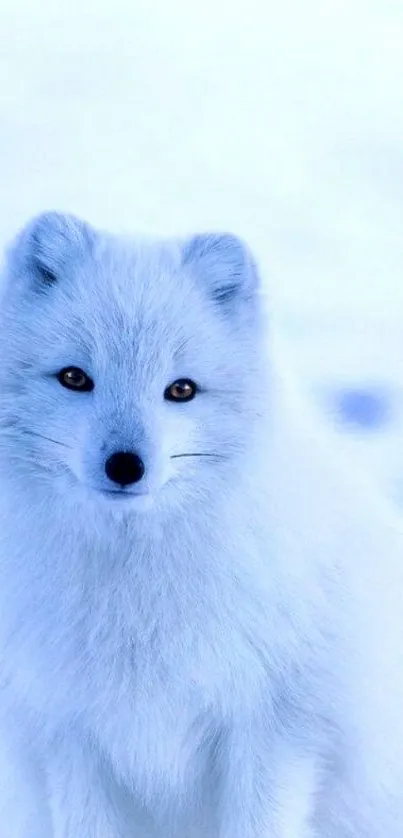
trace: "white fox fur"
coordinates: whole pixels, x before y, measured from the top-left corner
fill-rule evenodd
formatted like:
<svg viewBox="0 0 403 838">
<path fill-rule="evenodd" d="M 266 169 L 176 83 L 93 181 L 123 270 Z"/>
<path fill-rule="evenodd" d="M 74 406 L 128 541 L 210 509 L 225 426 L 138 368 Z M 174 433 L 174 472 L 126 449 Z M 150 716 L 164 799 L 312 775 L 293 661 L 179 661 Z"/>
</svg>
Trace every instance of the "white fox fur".
<svg viewBox="0 0 403 838">
<path fill-rule="evenodd" d="M 197 236 L 185 242 L 129 240 L 102 233 L 71 217 L 50 212 L 34 220 L 20 235 L 5 259 L 0 318 L 0 838 L 400 838 L 403 834 L 403 538 L 385 503 L 338 459 L 336 443 L 308 413 L 288 376 L 284 354 L 273 335 L 268 353 L 257 271 L 245 245 L 230 235 Z M 141 482 L 110 495 L 104 462 L 116 450 L 139 453 L 146 469 Z M 58 371 L 73 366 L 85 371 L 94 383 L 92 392 L 73 392 L 60 384 Z M 200 388 L 192 401 L 177 404 L 163 398 L 167 386 L 186 377 Z"/>
</svg>

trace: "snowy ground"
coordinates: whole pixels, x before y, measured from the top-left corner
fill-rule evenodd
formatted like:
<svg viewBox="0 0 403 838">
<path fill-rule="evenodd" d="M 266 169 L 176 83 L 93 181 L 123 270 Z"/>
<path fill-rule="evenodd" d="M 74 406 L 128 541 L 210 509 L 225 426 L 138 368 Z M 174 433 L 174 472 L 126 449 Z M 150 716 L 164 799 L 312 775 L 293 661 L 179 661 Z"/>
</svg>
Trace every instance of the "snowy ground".
<svg viewBox="0 0 403 838">
<path fill-rule="evenodd" d="M 192 0 L 70 0 L 65 5 L 53 0 L 3 0 L 0 13 L 0 241 L 6 240 L 29 215 L 43 208 L 65 208 L 107 227 L 178 233 L 197 228 L 230 228 L 246 236 L 256 250 L 292 340 L 303 378 L 325 408 L 341 399 L 339 387 L 372 389 L 377 401 L 378 419 L 367 421 L 374 405 L 357 401 L 341 408 L 340 417 L 360 416 L 358 425 L 344 424 L 354 450 L 362 451 L 374 472 L 394 494 L 403 478 L 403 238 L 401 233 L 403 200 L 403 5 L 401 0 L 260 0 L 204 0 L 203 4 Z"/>
</svg>

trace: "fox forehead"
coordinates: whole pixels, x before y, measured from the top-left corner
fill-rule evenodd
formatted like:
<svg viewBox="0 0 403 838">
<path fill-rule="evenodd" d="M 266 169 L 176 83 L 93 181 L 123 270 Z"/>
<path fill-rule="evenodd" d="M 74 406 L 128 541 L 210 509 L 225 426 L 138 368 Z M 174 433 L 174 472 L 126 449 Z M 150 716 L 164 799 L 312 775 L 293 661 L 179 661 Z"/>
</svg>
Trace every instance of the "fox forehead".
<svg viewBox="0 0 403 838">
<path fill-rule="evenodd" d="M 98 231 L 79 219 L 56 213 L 45 213 L 27 225 L 15 242 L 6 268 L 8 272 L 7 315 L 23 355 L 51 364 L 79 362 L 80 357 L 101 369 L 107 364 L 129 374 L 137 370 L 153 372 L 178 366 L 205 368 L 230 372 L 235 368 L 246 369 L 250 352 L 258 341 L 256 289 L 258 281 L 254 263 L 247 249 L 239 239 L 229 234 L 198 234 L 186 241 L 124 237 Z"/>
</svg>

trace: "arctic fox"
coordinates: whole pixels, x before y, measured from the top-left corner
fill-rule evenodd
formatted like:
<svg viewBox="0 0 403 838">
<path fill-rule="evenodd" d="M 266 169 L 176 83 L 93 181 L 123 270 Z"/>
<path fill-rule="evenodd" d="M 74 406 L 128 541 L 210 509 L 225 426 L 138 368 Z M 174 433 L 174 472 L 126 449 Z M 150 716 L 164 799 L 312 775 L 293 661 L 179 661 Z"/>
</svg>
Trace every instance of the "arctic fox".
<svg viewBox="0 0 403 838">
<path fill-rule="evenodd" d="M 5 258 L 0 319 L 0 838 L 400 838 L 403 834 L 403 535 L 388 506 L 339 462 L 333 438 L 327 438 L 299 399 L 271 322 L 269 349 L 257 268 L 246 246 L 233 235 L 198 235 L 183 241 L 143 241 L 102 233 L 72 216 L 48 212 L 29 223 Z"/>
</svg>

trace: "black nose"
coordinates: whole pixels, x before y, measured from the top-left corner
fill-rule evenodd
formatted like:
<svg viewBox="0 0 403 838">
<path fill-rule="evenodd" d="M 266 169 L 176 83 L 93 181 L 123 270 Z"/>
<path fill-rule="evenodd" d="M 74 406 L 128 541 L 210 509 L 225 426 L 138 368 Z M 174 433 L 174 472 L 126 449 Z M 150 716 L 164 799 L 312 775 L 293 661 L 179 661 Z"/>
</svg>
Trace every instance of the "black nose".
<svg viewBox="0 0 403 838">
<path fill-rule="evenodd" d="M 145 471 L 144 464 L 140 457 L 136 454 L 131 452 L 116 452 L 110 456 L 105 465 L 105 470 L 107 477 L 112 481 L 123 486 L 139 482 L 143 476 Z"/>
</svg>

